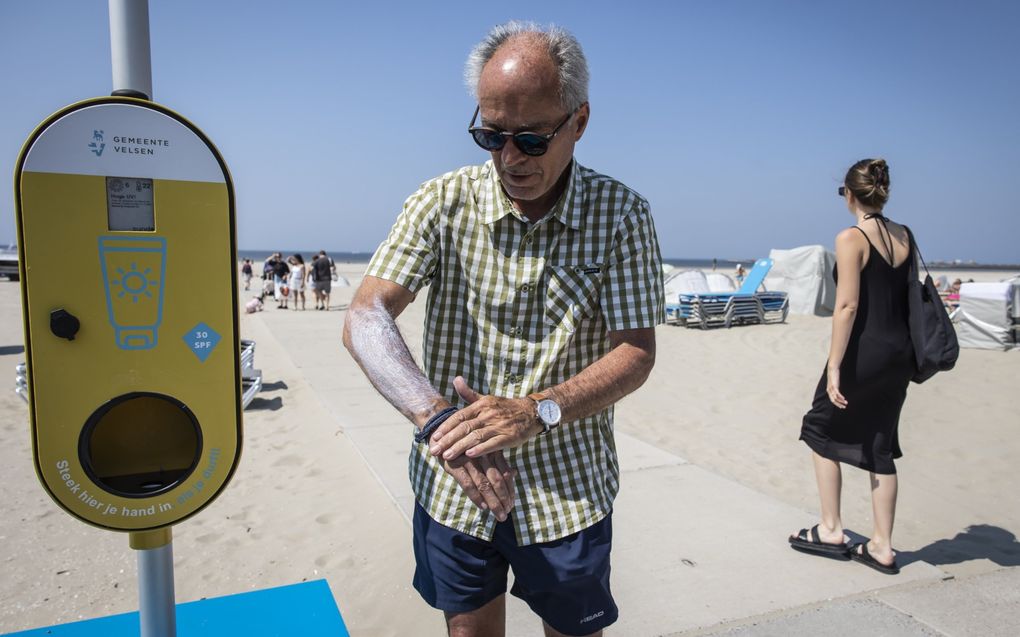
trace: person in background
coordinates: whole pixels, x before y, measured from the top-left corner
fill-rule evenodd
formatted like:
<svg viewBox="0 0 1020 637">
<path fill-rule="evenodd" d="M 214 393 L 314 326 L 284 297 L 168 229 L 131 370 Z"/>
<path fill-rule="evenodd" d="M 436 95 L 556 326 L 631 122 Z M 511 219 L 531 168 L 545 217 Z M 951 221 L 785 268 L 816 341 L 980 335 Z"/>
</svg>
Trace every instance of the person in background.
<svg viewBox="0 0 1020 637">
<path fill-rule="evenodd" d="M 508 568 L 516 579 L 511 591 L 543 619 L 545 635 L 600 635 L 619 615 L 609 582 L 613 503 L 620 479 L 613 435 L 613 404 L 642 385 L 655 363 L 655 326 L 665 320 L 661 260 L 648 202 L 621 182 L 581 166 L 572 155 L 589 122 L 587 63 L 577 39 L 562 29 L 513 22 L 494 28 L 469 56 L 466 77 L 478 103 L 468 133 L 490 156 L 490 160 L 428 181 L 408 199 L 388 238 L 378 248 L 347 314 L 342 341 L 378 391 L 415 425 L 408 469 L 416 498 L 413 527 L 416 589 L 427 603 L 444 612 L 451 636 L 504 635 Z M 429 285 L 421 371 L 396 327 L 395 318 Z"/>
<path fill-rule="evenodd" d="M 287 285 L 290 273 L 290 267 L 288 262 L 284 261 L 280 252 L 274 254 L 274 261 L 273 265 L 274 271 L 274 296 L 278 302 L 278 309 L 288 309 L 289 286 Z"/>
<path fill-rule="evenodd" d="M 276 293 L 274 281 L 272 273 L 263 275 L 262 290 L 259 297 L 264 303 L 267 296 L 274 296 L 275 298 Z"/>
<path fill-rule="evenodd" d="M 319 257 L 317 253 L 312 256 L 311 262 L 307 264 L 306 271 L 306 288 L 311 291 L 316 303 L 316 310 L 320 309 L 320 294 L 315 284 L 314 273 L 315 264 Z"/>
<path fill-rule="evenodd" d="M 247 258 L 243 260 L 241 270 L 242 274 L 242 278 L 244 282 L 244 290 L 247 291 L 250 289 L 250 284 L 253 277 L 252 260 Z"/>
<path fill-rule="evenodd" d="M 289 258 L 290 268 L 290 276 L 289 280 L 290 288 L 290 294 L 294 303 L 294 309 L 297 310 L 299 301 L 302 311 L 306 310 L 305 282 L 307 275 L 307 270 L 303 258 L 299 253 L 296 253 Z"/>
<path fill-rule="evenodd" d="M 839 192 L 857 223 L 836 235 L 836 298 L 828 360 L 816 390 L 811 409 L 803 418 L 800 437 L 811 450 L 821 505 L 821 523 L 790 536 L 789 542 L 795 549 L 828 556 L 845 556 L 881 572 L 893 575 L 899 572 L 891 540 L 896 506 L 898 481 L 894 459 L 902 455 L 897 435 L 900 414 L 916 364 L 908 326 L 907 285 L 913 254 L 907 228 L 886 218 L 883 213 L 890 191 L 889 168 L 883 159 L 864 159 L 851 166 Z M 840 510 L 843 463 L 869 472 L 874 516 L 872 538 L 851 546 L 844 530 Z"/>
<path fill-rule="evenodd" d="M 335 266 L 324 250 L 321 250 L 313 261 L 311 271 L 311 275 L 315 282 L 316 296 L 316 309 L 321 310 L 328 310 L 332 284 L 332 277 L 335 270 Z"/>
<path fill-rule="evenodd" d="M 743 281 L 746 276 L 746 270 L 742 264 L 737 264 L 735 271 L 735 278 L 738 289 L 741 286 Z"/>
<path fill-rule="evenodd" d="M 960 294 L 960 290 L 963 282 L 961 278 L 956 278 L 952 283 L 949 289 L 949 298 L 955 301 L 959 301 Z"/>
</svg>

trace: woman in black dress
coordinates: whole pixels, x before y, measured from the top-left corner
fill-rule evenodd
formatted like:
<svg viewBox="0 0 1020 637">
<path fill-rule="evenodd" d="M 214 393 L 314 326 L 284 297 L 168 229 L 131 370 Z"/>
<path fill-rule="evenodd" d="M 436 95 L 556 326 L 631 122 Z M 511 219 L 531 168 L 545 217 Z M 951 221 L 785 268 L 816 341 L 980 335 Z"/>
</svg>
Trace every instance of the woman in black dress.
<svg viewBox="0 0 1020 637">
<path fill-rule="evenodd" d="M 821 523 L 790 537 L 790 544 L 798 550 L 851 558 L 888 574 L 899 572 L 891 543 L 898 482 L 893 458 L 901 457 L 897 434 L 900 412 L 915 365 L 907 318 L 907 285 L 911 247 L 906 228 L 883 217 L 882 211 L 888 199 L 890 183 L 887 163 L 881 159 L 864 159 L 852 165 L 839 192 L 857 223 L 836 235 L 836 299 L 829 356 L 809 412 L 804 416 L 800 438 L 811 448 L 821 503 Z M 874 527 L 870 541 L 851 546 L 843 528 L 840 511 L 841 463 L 868 470 L 871 478 Z"/>
</svg>

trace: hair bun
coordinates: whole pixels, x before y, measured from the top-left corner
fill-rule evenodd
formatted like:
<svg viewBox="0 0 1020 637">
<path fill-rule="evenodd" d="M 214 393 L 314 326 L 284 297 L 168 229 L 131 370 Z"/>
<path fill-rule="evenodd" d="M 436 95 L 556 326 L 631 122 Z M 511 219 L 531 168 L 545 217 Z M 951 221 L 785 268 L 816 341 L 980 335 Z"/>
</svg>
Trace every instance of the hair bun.
<svg viewBox="0 0 1020 637">
<path fill-rule="evenodd" d="M 889 182 L 889 172 L 887 162 L 883 159 L 872 159 L 868 166 L 868 173 L 874 181 L 875 185 L 884 188 L 888 186 Z"/>
<path fill-rule="evenodd" d="M 881 210 L 887 202 L 889 196 L 890 180 L 889 169 L 885 160 L 880 158 L 870 158 L 857 161 L 848 171 L 844 179 L 844 184 L 859 202 L 869 208 L 875 210 Z"/>
</svg>

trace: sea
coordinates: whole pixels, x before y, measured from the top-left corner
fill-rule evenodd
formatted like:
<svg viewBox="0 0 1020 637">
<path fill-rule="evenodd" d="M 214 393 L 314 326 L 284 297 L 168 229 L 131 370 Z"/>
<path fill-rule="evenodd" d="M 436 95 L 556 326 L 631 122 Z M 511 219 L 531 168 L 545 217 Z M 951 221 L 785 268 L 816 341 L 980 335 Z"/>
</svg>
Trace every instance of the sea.
<svg viewBox="0 0 1020 637">
<path fill-rule="evenodd" d="M 719 270 L 733 272 L 739 263 L 749 269 L 755 262 L 756 258 L 674 258 L 664 257 L 663 262 L 681 269 Z M 963 271 L 997 270 L 1020 271 L 1020 264 L 985 264 L 972 261 L 934 261 L 927 264 L 931 269 L 950 269 Z M 320 250 L 311 251 L 293 250 L 260 250 L 242 249 L 238 251 L 238 260 L 249 258 L 256 264 L 268 258 L 270 254 L 277 251 L 284 255 L 301 254 L 307 261 Z M 370 261 L 373 252 L 357 252 L 331 251 L 327 250 L 327 254 L 337 263 L 366 263 Z"/>
<path fill-rule="evenodd" d="M 709 269 L 734 270 L 738 264 L 742 264 L 746 268 L 753 266 L 755 259 L 716 259 L 708 258 L 694 259 L 664 258 L 663 262 L 682 269 Z M 320 250 L 311 251 L 291 250 L 252 250 L 242 249 L 238 251 L 238 260 L 249 258 L 255 263 L 262 262 L 274 252 L 279 252 L 285 256 L 296 254 L 301 254 L 306 262 Z M 353 252 L 331 251 L 327 250 L 327 254 L 337 263 L 367 263 L 371 259 L 373 252 Z"/>
</svg>

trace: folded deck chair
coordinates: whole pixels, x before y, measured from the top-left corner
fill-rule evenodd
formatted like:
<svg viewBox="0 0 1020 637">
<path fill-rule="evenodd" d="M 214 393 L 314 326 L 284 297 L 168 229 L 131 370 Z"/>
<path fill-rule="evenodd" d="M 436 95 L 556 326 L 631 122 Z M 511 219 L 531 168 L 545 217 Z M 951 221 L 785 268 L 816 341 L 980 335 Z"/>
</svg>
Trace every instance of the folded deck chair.
<svg viewBox="0 0 1020 637">
<path fill-rule="evenodd" d="M 731 326 L 735 323 L 768 323 L 785 321 L 788 313 L 788 299 L 785 292 L 757 292 L 774 262 L 771 258 L 758 259 L 748 273 L 739 289 L 734 292 L 696 292 L 680 294 L 677 303 L 667 303 L 667 313 L 683 319 L 675 321 L 685 325 L 698 325 L 703 328 L 715 325 Z"/>
<path fill-rule="evenodd" d="M 261 390 L 263 383 L 263 375 L 261 370 L 254 367 L 255 345 L 255 341 L 242 339 L 240 342 L 241 348 L 241 354 L 240 358 L 242 382 L 242 409 L 246 409 L 252 401 Z"/>
<path fill-rule="evenodd" d="M 675 299 L 684 295 L 711 292 L 706 274 L 700 270 L 673 270 L 665 277 L 664 284 L 665 297 Z M 689 304 L 679 303 L 667 303 L 667 323 L 686 325 L 691 318 L 692 308 Z"/>
</svg>

